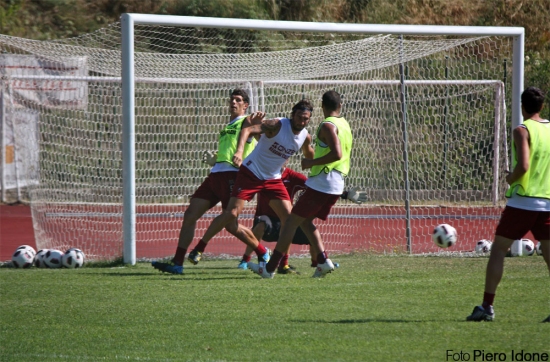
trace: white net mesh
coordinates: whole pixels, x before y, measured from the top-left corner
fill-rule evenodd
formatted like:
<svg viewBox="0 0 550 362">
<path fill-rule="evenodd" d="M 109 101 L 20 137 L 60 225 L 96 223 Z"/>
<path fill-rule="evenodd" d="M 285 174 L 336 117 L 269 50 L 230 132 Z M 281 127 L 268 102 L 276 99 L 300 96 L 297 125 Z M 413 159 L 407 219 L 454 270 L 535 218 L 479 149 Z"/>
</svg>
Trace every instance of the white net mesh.
<svg viewBox="0 0 550 362">
<path fill-rule="evenodd" d="M 264 110 L 270 116 L 288 116 L 292 105 L 303 97 L 311 99 L 316 107 L 309 129 L 312 134 L 321 120 L 320 101 L 323 92 L 333 88 L 344 96 L 343 115 L 353 128 L 354 144 L 348 186 L 356 186 L 368 192 L 368 201 L 360 206 L 344 200 L 336 204 L 328 221 L 317 223 L 329 252 L 371 251 L 378 252 L 407 252 L 407 228 L 410 224 L 410 248 L 414 253 L 437 251 L 429 236 L 434 226 L 444 222 L 454 225 L 460 235 L 455 250 L 473 250 L 477 239 L 491 239 L 504 200 L 505 183 L 502 177 L 507 166 L 506 79 L 511 79 L 511 39 L 507 37 L 399 37 L 391 35 L 325 34 L 151 26 L 135 26 L 137 257 L 171 256 L 176 246 L 182 216 L 190 197 L 210 171 L 201 161 L 202 151 L 216 149 L 218 133 L 228 120 L 227 100 L 231 90 L 240 86 L 249 92 L 252 110 Z M 31 203 L 37 248 L 81 247 L 90 259 L 116 258 L 122 254 L 122 153 L 120 24 L 116 24 L 86 36 L 58 41 L 37 41 L 0 35 L 0 47 L 4 53 L 2 87 L 4 120 L 22 112 L 35 121 L 13 122 L 13 128 L 24 142 L 15 142 L 15 154 L 30 155 L 19 162 L 17 177 L 25 181 L 18 196 Z M 240 256 L 245 246 L 223 231 L 206 250 L 214 254 Z M 406 84 L 406 128 L 403 122 L 400 75 L 400 64 L 404 65 Z M 218 206 L 198 222 L 196 236 L 202 236 L 212 217 L 220 211 Z M 251 202 L 240 219 L 249 227 L 254 207 Z M 290 167 L 299 171 L 299 157 L 292 158 Z M 307 249 L 297 248 L 293 252 L 305 253 Z"/>
</svg>

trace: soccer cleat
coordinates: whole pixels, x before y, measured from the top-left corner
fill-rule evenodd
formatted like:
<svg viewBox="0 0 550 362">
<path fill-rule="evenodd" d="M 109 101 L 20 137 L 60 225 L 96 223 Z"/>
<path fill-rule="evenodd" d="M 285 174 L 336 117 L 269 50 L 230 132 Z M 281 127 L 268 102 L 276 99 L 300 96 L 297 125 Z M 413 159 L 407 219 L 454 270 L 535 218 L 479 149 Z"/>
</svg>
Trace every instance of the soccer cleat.
<svg viewBox="0 0 550 362">
<path fill-rule="evenodd" d="M 259 264 L 263 263 L 261 262 L 268 263 L 270 259 L 272 253 L 270 249 L 266 247 L 266 253 L 261 256 L 258 256 L 258 260 Z"/>
<path fill-rule="evenodd" d="M 334 265 L 330 259 L 326 259 L 326 262 L 322 264 L 318 264 L 314 273 L 313 277 L 316 278 L 321 278 L 326 276 L 326 275 L 334 270 Z"/>
<path fill-rule="evenodd" d="M 189 254 L 188 256 L 188 260 L 195 265 L 197 265 L 201 259 L 202 256 L 202 252 L 196 251 L 194 248 Z"/>
<path fill-rule="evenodd" d="M 542 321 L 542 323 L 550 323 L 550 314 L 547 318 Z"/>
<path fill-rule="evenodd" d="M 174 264 L 155 261 L 152 261 L 152 266 L 156 269 L 163 272 L 174 274 L 183 274 L 183 266 L 179 266 Z"/>
<path fill-rule="evenodd" d="M 285 265 L 283 268 L 279 267 L 277 270 L 277 274 L 299 274 L 294 267 L 293 267 L 289 265 Z"/>
<path fill-rule="evenodd" d="M 488 308 L 484 308 L 481 306 L 476 306 L 473 310 L 471 315 L 470 315 L 465 319 L 468 321 L 493 321 L 495 313 L 494 312 L 493 306 L 489 306 Z"/>
<path fill-rule="evenodd" d="M 257 264 L 250 262 L 248 264 L 248 268 L 255 273 L 261 276 L 262 278 L 273 279 L 275 273 L 274 272 L 270 273 L 266 270 L 266 263 L 261 263 Z"/>
<path fill-rule="evenodd" d="M 243 270 L 247 270 L 248 268 L 248 262 L 244 260 L 241 260 L 239 263 L 238 268 Z"/>
</svg>

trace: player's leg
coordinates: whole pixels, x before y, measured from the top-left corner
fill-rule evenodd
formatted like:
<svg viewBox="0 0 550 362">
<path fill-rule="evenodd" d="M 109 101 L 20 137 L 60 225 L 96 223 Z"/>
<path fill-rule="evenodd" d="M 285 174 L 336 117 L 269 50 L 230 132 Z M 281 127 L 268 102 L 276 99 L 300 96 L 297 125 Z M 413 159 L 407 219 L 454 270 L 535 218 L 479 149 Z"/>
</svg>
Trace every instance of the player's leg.
<svg viewBox="0 0 550 362">
<path fill-rule="evenodd" d="M 541 246 L 542 255 L 547 265 L 550 275 L 550 240 L 540 240 Z M 550 323 L 550 314 L 547 318 L 542 321 L 542 322 L 546 323 Z"/>
<path fill-rule="evenodd" d="M 485 276 L 485 286 L 482 305 L 475 307 L 471 314 L 465 319 L 468 321 L 492 321 L 495 315 L 493 305 L 497 288 L 502 278 L 504 266 L 505 257 L 514 240 L 519 239 L 527 233 L 535 223 L 536 216 L 533 212 L 512 207 L 506 206 L 502 213 L 500 220 L 495 232 L 495 235 L 490 254 Z"/>
<path fill-rule="evenodd" d="M 183 274 L 183 265 L 188 248 L 193 240 L 197 222 L 199 218 L 211 208 L 211 201 L 204 199 L 194 197 L 192 198 L 188 207 L 184 213 L 184 216 L 180 230 L 177 248 L 171 264 L 155 261 L 152 262 L 152 266 L 156 269 L 173 274 Z"/>
<path fill-rule="evenodd" d="M 247 270 L 248 268 L 248 262 L 250 262 L 252 253 L 255 252 L 253 248 L 247 245 L 244 253 L 239 263 L 238 268 L 240 269 Z M 259 241 L 261 240 L 265 230 L 265 223 L 261 222 L 255 224 L 252 230 L 253 233 L 256 239 Z"/>
<path fill-rule="evenodd" d="M 270 273 L 274 272 L 277 268 L 281 260 L 285 254 L 289 253 L 292 241 L 297 228 L 303 222 L 303 218 L 294 214 L 290 214 L 286 219 L 287 222 L 281 223 L 281 229 L 277 243 L 270 261 L 266 266 L 266 270 Z"/>
</svg>

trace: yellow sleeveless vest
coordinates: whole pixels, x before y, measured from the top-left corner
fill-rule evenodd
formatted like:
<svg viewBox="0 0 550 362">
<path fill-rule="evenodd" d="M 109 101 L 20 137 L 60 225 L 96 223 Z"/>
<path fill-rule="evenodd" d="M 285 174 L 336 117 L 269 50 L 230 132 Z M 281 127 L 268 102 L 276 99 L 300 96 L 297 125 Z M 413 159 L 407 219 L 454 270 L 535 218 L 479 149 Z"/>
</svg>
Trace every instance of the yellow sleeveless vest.
<svg viewBox="0 0 550 362">
<path fill-rule="evenodd" d="M 338 137 L 340 141 L 342 152 L 342 157 L 340 160 L 324 165 L 319 165 L 313 166 L 310 173 L 310 177 L 318 175 L 323 171 L 327 174 L 334 169 L 340 172 L 343 176 L 347 176 L 350 169 L 350 160 L 352 144 L 352 135 L 350 127 L 347 121 L 342 117 L 327 117 L 319 126 L 317 132 L 317 137 L 318 137 L 321 127 L 325 122 L 333 123 L 338 129 Z M 320 142 L 316 142 L 314 152 L 314 158 L 317 159 L 329 153 L 330 149 L 327 147 L 321 147 Z"/>
<path fill-rule="evenodd" d="M 506 192 L 506 197 L 512 197 L 514 190 L 519 196 L 550 199 L 550 123 L 542 123 L 529 119 L 523 123 L 529 132 L 530 149 L 529 162 L 529 169 L 520 179 L 514 182 Z M 517 163 L 517 157 L 514 145 L 512 146 L 512 166 L 515 167 Z"/>
<path fill-rule="evenodd" d="M 220 133 L 216 162 L 225 162 L 233 164 L 232 159 L 237 147 L 239 135 L 242 127 L 242 124 L 246 116 L 242 116 L 234 122 L 227 125 Z M 257 142 L 253 137 L 251 142 L 247 141 L 244 148 L 243 155 L 243 159 L 250 154 L 255 147 Z"/>
</svg>

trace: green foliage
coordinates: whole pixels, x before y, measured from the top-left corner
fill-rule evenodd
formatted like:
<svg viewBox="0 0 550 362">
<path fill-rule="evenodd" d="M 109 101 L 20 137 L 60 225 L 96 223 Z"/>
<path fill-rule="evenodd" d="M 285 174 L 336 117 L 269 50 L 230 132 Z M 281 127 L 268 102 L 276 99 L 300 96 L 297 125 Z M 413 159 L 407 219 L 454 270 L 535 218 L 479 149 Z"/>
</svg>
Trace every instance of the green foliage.
<svg viewBox="0 0 550 362">
<path fill-rule="evenodd" d="M 144 262 L 132 267 L 101 267 L 76 269 L 22 269 L 0 268 L 1 301 L 0 318 L 0 361 L 116 360 L 193 361 L 366 361 L 444 361 L 448 349 L 471 352 L 475 349 L 506 353 L 509 361 L 512 349 L 539 353 L 550 352 L 547 337 L 548 326 L 539 322 L 548 316 L 547 304 L 548 288 L 548 273 L 542 257 L 508 258 L 496 305 L 496 320 L 491 323 L 465 323 L 465 318 L 482 299 L 484 274 L 487 258 L 384 256 L 332 256 L 342 266 L 324 279 L 313 279 L 308 259 L 291 260 L 303 273 L 299 275 L 278 275 L 272 280 L 263 280 L 250 272 L 236 269 L 237 260 L 204 260 L 197 266 L 187 265 L 183 276 L 161 274 Z"/>
</svg>

